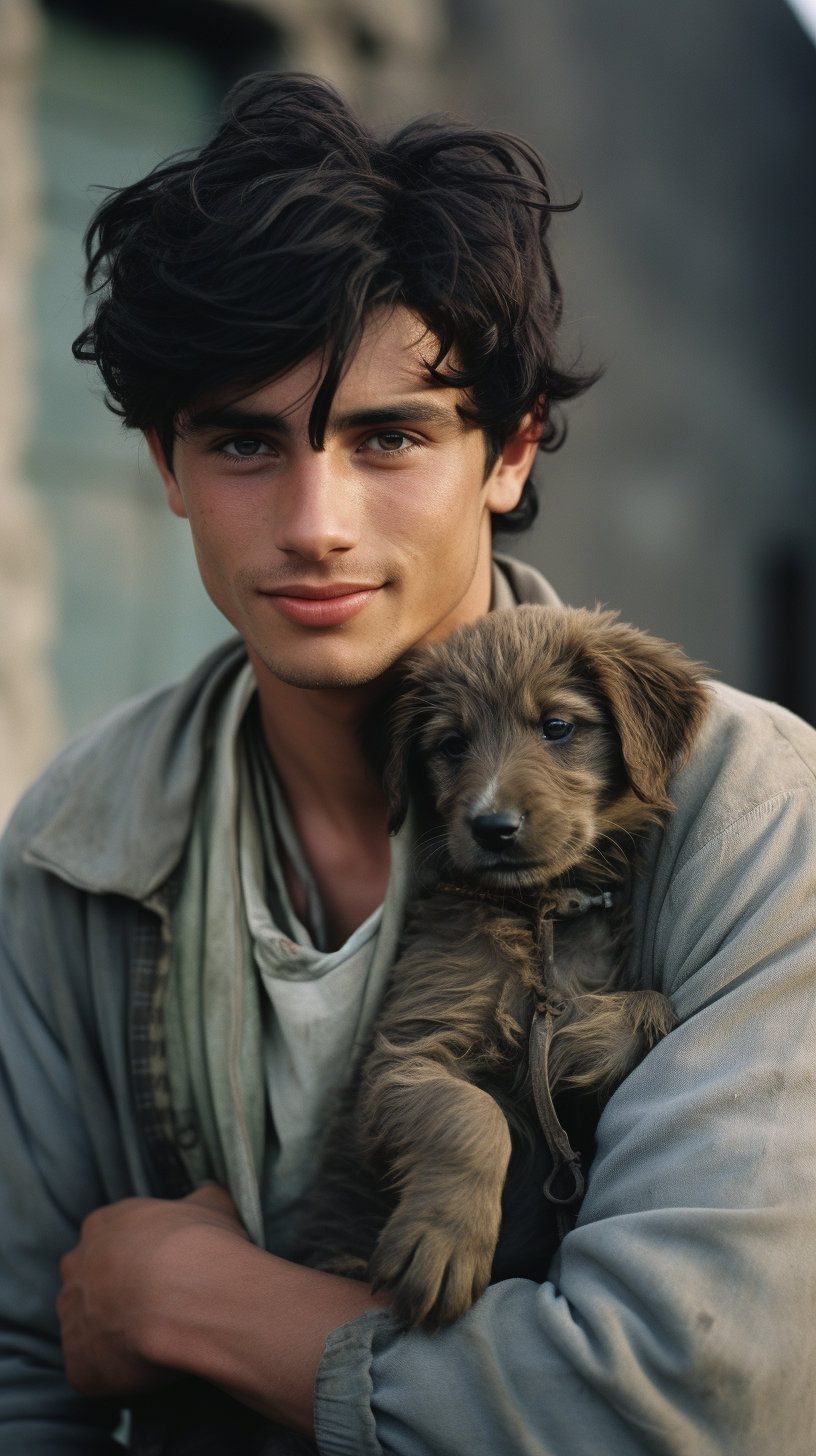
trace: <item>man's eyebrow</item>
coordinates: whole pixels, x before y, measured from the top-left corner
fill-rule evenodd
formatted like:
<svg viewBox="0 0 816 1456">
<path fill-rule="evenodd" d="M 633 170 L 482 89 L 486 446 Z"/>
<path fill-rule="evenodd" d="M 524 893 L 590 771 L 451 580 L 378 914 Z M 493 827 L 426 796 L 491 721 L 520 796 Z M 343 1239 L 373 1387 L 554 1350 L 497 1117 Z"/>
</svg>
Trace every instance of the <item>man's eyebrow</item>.
<svg viewBox="0 0 816 1456">
<path fill-rule="evenodd" d="M 416 401 L 398 401 L 392 404 L 349 412 L 329 420 L 329 432 L 337 433 L 356 428 L 375 428 L 400 423 L 442 423 L 451 421 L 451 411 L 442 406 Z M 226 405 L 213 406 L 192 412 L 184 426 L 184 434 L 195 435 L 211 429 L 228 429 L 238 431 L 264 430 L 288 437 L 292 435 L 292 425 L 285 416 Z"/>
<path fill-rule="evenodd" d="M 292 433 L 291 425 L 284 416 L 262 411 L 256 411 L 228 406 L 215 405 L 192 413 L 184 426 L 184 434 L 198 434 L 213 428 L 231 429 L 249 433 L 259 429 L 290 437 Z"/>
<path fill-rule="evenodd" d="M 342 432 L 349 429 L 382 426 L 397 423 L 438 423 L 449 422 L 452 417 L 451 411 L 442 406 L 414 401 L 399 401 L 387 406 L 365 409 L 330 418 L 329 427 L 332 432 Z"/>
</svg>

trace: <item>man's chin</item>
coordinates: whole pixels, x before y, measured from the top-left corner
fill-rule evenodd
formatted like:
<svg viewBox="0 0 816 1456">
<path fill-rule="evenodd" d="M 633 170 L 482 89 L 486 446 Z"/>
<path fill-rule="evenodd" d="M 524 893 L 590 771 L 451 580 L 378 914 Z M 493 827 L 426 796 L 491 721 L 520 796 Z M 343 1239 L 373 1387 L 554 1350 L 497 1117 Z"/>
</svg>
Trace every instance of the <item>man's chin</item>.
<svg viewBox="0 0 816 1456">
<path fill-rule="evenodd" d="M 293 660 L 289 658 L 282 658 L 271 652 L 254 651 L 269 672 L 277 679 L 290 687 L 307 690 L 348 690 L 368 685 L 378 680 L 392 667 L 403 653 L 396 647 L 389 652 L 385 647 L 366 660 L 348 661 Z"/>
</svg>

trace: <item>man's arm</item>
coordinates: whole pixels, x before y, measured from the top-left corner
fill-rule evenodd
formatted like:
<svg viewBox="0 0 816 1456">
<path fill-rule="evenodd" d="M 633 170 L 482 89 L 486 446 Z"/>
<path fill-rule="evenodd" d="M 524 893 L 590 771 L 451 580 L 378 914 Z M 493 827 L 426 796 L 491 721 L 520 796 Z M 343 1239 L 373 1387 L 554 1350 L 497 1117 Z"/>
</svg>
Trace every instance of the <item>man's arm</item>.
<svg viewBox="0 0 816 1456">
<path fill-rule="evenodd" d="M 366 1311 L 386 1304 L 386 1296 L 373 1297 L 367 1285 L 289 1263 L 255 1247 L 248 1240 L 228 1193 L 212 1184 L 177 1202 L 135 1198 L 98 1210 L 85 1220 L 79 1245 L 62 1259 L 63 1288 L 58 1301 L 68 1379 L 84 1395 L 103 1400 L 140 1393 L 166 1378 L 169 1371 L 191 1372 L 219 1385 L 261 1413 L 302 1434 L 314 1437 L 314 1381 L 329 1332 Z"/>
</svg>

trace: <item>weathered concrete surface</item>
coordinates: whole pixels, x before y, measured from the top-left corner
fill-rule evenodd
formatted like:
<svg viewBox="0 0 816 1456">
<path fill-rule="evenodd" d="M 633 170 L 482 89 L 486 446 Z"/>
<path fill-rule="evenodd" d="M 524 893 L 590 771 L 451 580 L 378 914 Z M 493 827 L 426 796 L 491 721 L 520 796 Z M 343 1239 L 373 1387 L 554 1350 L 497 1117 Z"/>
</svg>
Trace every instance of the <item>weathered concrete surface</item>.
<svg viewBox="0 0 816 1456">
<path fill-rule="evenodd" d="M 0 825 L 4 822 L 19 794 L 50 755 L 60 738 L 58 713 L 47 664 L 47 652 L 54 625 L 55 561 L 46 521 L 23 477 L 20 464 L 30 419 L 32 346 L 27 287 L 29 267 L 37 245 L 36 205 L 37 171 L 30 135 L 32 73 L 39 41 L 39 18 L 31 0 L 0 0 Z"/>
</svg>

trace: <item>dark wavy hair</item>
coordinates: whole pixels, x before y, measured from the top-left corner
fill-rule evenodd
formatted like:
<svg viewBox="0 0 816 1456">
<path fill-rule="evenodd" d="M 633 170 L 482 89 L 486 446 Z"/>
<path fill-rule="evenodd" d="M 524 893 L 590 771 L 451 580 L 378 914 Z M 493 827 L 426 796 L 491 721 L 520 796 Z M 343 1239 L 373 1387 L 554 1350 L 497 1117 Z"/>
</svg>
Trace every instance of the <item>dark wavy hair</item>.
<svg viewBox="0 0 816 1456">
<path fill-rule="evenodd" d="M 507 439 L 531 410 L 543 421 L 542 450 L 557 449 L 565 431 L 556 406 L 582 392 L 597 376 L 560 363 L 555 340 L 561 314 L 561 292 L 546 237 L 552 213 L 577 205 L 552 203 L 542 159 L 531 146 L 514 136 L 435 116 L 413 121 L 387 141 L 377 140 L 329 85 L 309 75 L 261 73 L 242 79 L 226 97 L 219 131 L 201 151 L 175 156 L 133 185 L 110 191 L 86 232 L 87 289 L 97 297 L 95 316 L 72 345 L 75 358 L 97 363 L 106 384 L 106 403 L 131 428 L 157 427 L 168 461 L 185 414 L 206 391 L 235 382 L 245 391 L 320 351 L 326 367 L 309 416 L 310 441 L 320 450 L 334 393 L 359 342 L 371 308 L 402 304 L 417 312 L 439 345 L 425 366 L 437 384 L 467 391 L 460 413 L 485 431 L 488 473 Z M 537 497 L 530 479 L 516 509 L 493 520 L 498 530 L 524 530 L 536 518 Z"/>
</svg>

